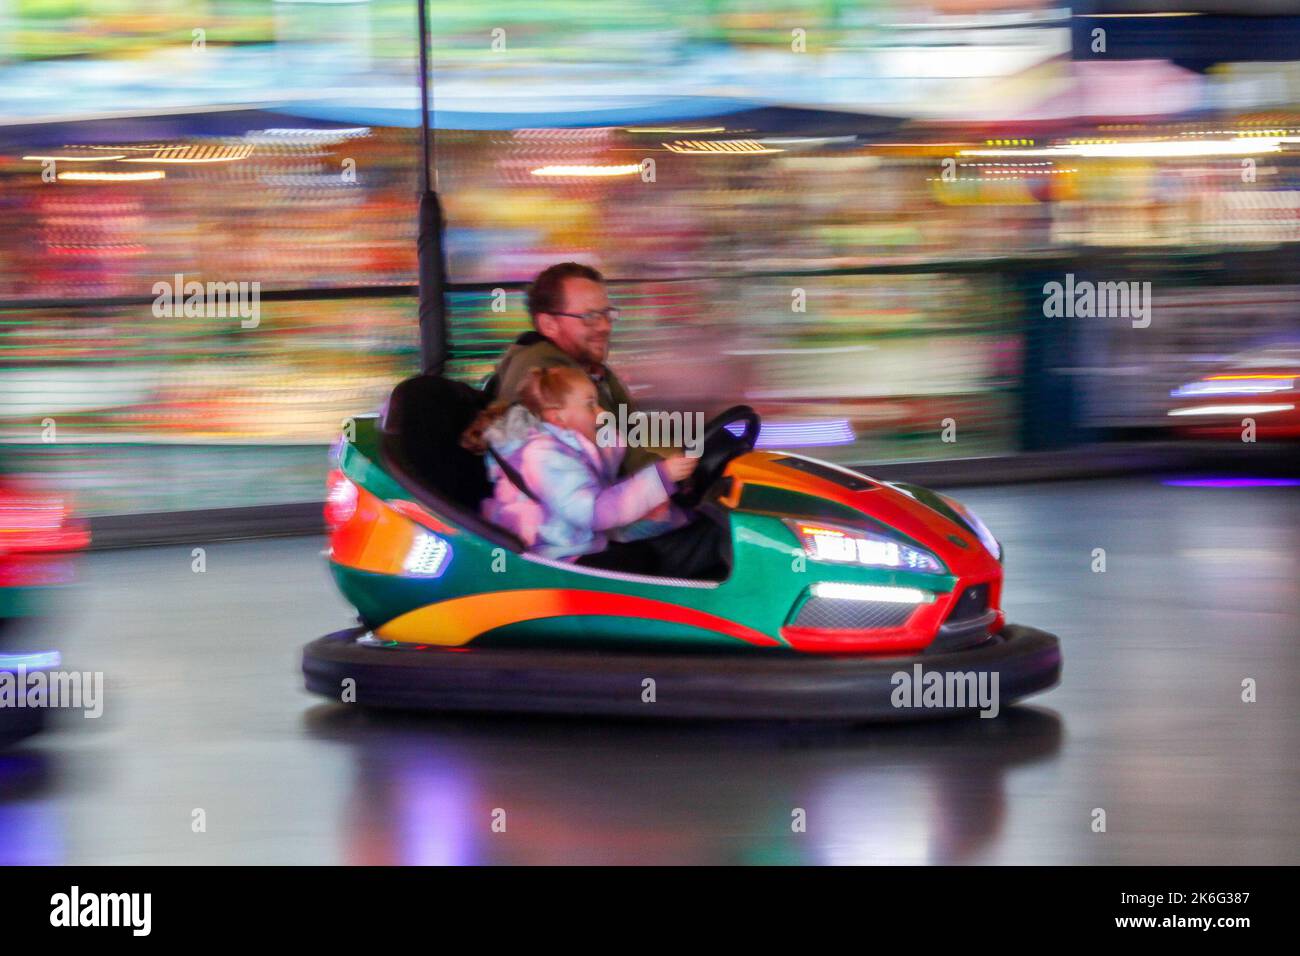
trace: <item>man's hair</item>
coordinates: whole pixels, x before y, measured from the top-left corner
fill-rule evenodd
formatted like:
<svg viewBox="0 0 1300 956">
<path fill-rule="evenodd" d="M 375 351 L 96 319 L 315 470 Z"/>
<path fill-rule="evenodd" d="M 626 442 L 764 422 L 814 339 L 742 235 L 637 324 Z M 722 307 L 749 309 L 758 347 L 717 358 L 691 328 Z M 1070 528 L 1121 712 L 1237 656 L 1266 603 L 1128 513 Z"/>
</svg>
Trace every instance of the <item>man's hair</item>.
<svg viewBox="0 0 1300 956">
<path fill-rule="evenodd" d="M 569 278 L 582 278 L 597 282 L 604 282 L 603 276 L 595 268 L 575 262 L 563 262 L 551 266 L 540 272 L 526 290 L 526 304 L 529 315 L 535 326 L 538 313 L 556 313 L 564 310 L 564 281 Z"/>
</svg>

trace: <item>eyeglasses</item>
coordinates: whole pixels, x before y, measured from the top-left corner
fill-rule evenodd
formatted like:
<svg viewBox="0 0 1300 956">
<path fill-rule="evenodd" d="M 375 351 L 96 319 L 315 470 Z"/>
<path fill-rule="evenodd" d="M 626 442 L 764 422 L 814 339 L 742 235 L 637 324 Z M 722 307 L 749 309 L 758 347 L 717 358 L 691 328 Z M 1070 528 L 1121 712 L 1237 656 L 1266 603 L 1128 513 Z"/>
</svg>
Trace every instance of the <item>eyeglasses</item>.
<svg viewBox="0 0 1300 956">
<path fill-rule="evenodd" d="M 591 325 L 603 317 L 612 324 L 619 319 L 621 312 L 619 308 L 611 306 L 600 310 L 591 310 L 583 313 L 557 312 L 551 314 L 579 319 L 586 325 Z"/>
</svg>

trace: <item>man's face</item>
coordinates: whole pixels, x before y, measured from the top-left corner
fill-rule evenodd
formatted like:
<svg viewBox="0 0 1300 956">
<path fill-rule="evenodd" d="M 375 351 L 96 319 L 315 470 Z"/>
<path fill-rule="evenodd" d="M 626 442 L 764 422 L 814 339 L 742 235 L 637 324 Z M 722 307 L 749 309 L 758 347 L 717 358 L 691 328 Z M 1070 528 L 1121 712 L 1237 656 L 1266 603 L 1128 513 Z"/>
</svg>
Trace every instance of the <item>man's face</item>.
<svg viewBox="0 0 1300 956">
<path fill-rule="evenodd" d="M 575 316 L 590 312 L 607 309 L 609 305 L 607 293 L 602 283 L 579 277 L 569 277 L 564 280 L 561 311 L 572 315 L 537 313 L 538 330 L 571 358 L 586 364 L 603 364 L 607 359 L 612 322 L 603 316 L 588 324 Z"/>
</svg>

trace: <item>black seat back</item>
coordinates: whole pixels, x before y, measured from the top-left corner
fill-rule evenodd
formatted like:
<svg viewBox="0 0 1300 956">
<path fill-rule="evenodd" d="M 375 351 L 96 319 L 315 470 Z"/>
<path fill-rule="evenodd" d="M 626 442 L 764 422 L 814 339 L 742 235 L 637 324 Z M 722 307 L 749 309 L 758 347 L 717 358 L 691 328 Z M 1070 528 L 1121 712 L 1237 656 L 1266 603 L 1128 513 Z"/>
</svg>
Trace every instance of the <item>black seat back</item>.
<svg viewBox="0 0 1300 956">
<path fill-rule="evenodd" d="M 476 511 L 482 499 L 491 494 L 483 458 L 461 447 L 459 438 L 485 404 L 482 393 L 468 385 L 438 376 L 418 375 L 402 382 L 392 391 L 380 423 L 385 452 L 412 479 L 451 503 Z"/>
</svg>

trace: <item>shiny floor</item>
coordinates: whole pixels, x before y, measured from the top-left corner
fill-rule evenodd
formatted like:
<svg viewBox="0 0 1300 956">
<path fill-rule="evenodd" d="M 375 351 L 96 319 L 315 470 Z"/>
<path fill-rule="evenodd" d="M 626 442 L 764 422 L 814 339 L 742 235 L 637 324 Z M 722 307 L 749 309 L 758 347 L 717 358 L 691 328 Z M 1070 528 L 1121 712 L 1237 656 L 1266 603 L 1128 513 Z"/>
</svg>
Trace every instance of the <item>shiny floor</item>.
<svg viewBox="0 0 1300 956">
<path fill-rule="evenodd" d="M 1300 863 L 1300 488 L 1173 487 L 1154 478 L 966 490 L 960 494 L 1005 541 L 1010 617 L 1060 634 L 1066 667 L 1061 686 L 995 719 L 859 728 L 693 724 L 383 715 L 319 701 L 302 691 L 297 658 L 302 643 L 351 620 L 325 573 L 318 538 L 207 545 L 205 573 L 193 572 L 191 546 L 92 554 L 84 563 L 82 587 L 44 628 L 65 652 L 65 668 L 106 672 L 105 712 L 98 721 L 65 714 L 44 733 L 0 755 L 0 863 Z M 1246 679 L 1257 681 L 1257 703 L 1241 701 Z M 1105 832 L 1093 832 L 1098 809 L 1105 810 Z"/>
</svg>

